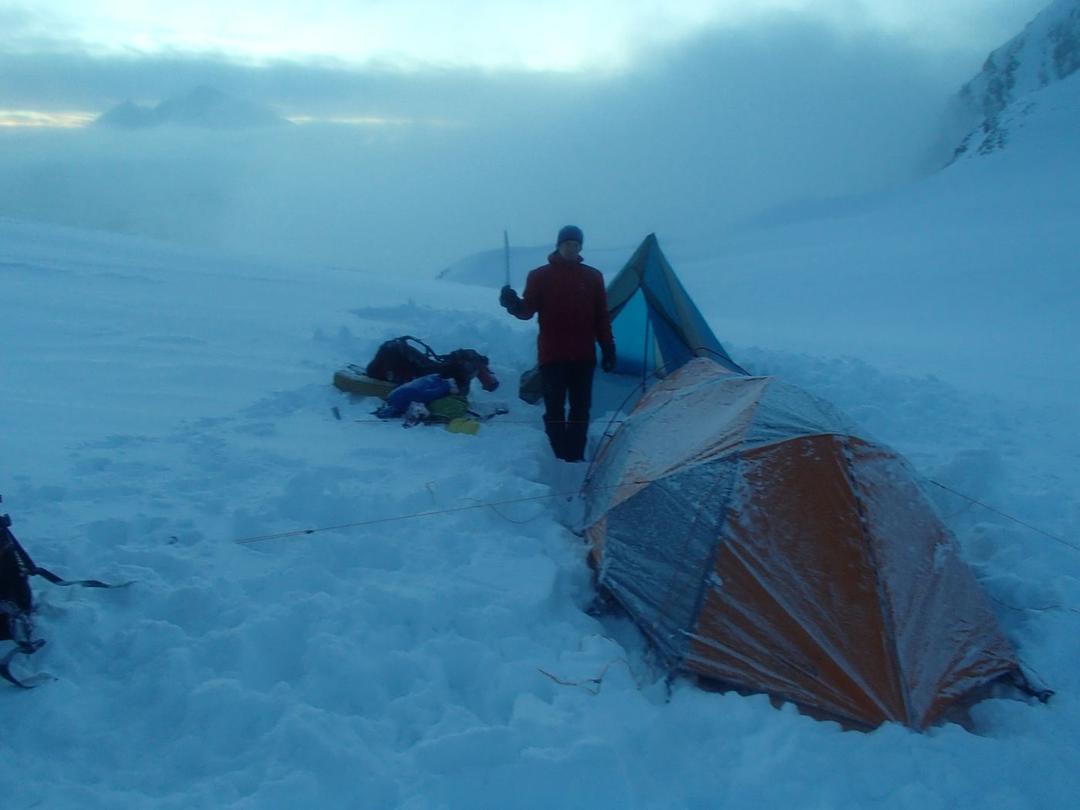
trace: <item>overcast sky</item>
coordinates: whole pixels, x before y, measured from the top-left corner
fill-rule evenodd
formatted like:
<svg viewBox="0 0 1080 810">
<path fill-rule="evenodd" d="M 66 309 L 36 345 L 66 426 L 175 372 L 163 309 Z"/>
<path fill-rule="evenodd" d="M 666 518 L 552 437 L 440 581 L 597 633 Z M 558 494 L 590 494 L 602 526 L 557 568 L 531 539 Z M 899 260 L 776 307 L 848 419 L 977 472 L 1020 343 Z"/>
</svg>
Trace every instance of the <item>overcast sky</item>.
<svg viewBox="0 0 1080 810">
<path fill-rule="evenodd" d="M 685 240 L 721 238 L 724 230 L 765 212 L 889 187 L 943 166 L 966 130 L 945 128 L 947 102 L 980 68 L 987 54 L 1016 34 L 1044 5 L 1043 0 L 372 0 L 187 0 L 180 2 L 105 0 L 0 0 L 0 216 L 132 232 L 231 251 L 429 274 L 500 239 L 506 227 L 517 244 L 545 244 L 566 221 L 584 226 L 589 245 L 633 245 L 649 232 Z M 150 105 L 205 84 L 308 125 L 267 132 L 169 129 L 133 132 L 83 126 L 125 99 Z"/>
<path fill-rule="evenodd" d="M 820 23 L 845 39 L 888 37 L 957 70 L 975 69 L 982 56 L 1015 33 L 1045 4 L 1046 0 L 308 0 L 184 0 L 0 0 L 0 110 L 68 114 L 93 114 L 121 100 L 158 101 L 195 83 L 225 84 L 279 106 L 287 114 L 365 115 L 373 111 L 360 86 L 367 76 L 377 78 L 374 94 L 407 92 L 417 104 L 447 100 L 448 84 L 466 82 L 479 70 L 524 82 L 512 95 L 538 90 L 536 75 L 557 72 L 568 82 L 625 74 L 707 32 L 763 32 L 778 26 Z"/>
</svg>

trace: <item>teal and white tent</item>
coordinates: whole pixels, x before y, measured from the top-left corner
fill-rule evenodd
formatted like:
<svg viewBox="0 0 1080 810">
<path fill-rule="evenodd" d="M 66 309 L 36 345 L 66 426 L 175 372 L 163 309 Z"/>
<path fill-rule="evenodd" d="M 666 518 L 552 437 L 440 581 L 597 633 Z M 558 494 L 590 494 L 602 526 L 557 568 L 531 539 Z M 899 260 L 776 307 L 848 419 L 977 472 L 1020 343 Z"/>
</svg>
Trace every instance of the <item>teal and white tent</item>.
<svg viewBox="0 0 1080 810">
<path fill-rule="evenodd" d="M 649 234 L 607 287 L 608 305 L 617 352 L 615 374 L 596 374 L 594 386 L 594 413 L 629 408 L 655 382 L 673 372 L 695 357 L 706 357 L 734 373 L 747 374 L 727 353 L 682 285 L 660 248 L 655 234 Z M 519 394 L 526 402 L 535 403 L 542 398 L 538 369 L 533 368 L 522 375 Z"/>
<path fill-rule="evenodd" d="M 680 282 L 660 248 L 655 234 L 649 234 L 623 268 L 607 286 L 608 305 L 618 356 L 616 373 L 637 376 L 648 384 L 673 372 L 695 357 L 706 357 L 735 373 L 746 374 L 729 356 Z"/>
</svg>

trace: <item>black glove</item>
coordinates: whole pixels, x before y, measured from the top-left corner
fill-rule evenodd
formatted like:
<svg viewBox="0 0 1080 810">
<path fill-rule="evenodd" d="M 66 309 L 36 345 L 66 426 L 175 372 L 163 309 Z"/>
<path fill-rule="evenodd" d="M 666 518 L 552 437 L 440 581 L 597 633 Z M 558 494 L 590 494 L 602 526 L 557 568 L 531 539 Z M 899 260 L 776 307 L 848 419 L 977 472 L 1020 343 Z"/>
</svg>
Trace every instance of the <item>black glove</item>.
<svg viewBox="0 0 1080 810">
<path fill-rule="evenodd" d="M 501 289 L 498 302 L 512 314 L 520 307 L 521 301 L 517 293 L 509 285 L 505 285 Z"/>
<path fill-rule="evenodd" d="M 615 368 L 616 360 L 616 352 L 614 343 L 605 343 L 601 345 L 601 367 L 604 372 L 611 372 Z"/>
</svg>

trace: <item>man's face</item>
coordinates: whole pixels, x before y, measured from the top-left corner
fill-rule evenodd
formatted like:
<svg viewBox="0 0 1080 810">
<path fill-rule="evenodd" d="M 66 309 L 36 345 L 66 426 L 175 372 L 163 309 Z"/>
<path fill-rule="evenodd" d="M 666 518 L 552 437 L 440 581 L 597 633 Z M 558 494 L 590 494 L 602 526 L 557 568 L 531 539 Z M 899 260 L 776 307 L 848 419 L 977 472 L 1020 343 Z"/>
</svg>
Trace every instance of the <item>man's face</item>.
<svg viewBox="0 0 1080 810">
<path fill-rule="evenodd" d="M 575 260 L 579 258 L 582 246 L 582 243 L 574 240 L 566 240 L 559 244 L 557 250 L 561 257 L 567 260 Z"/>
</svg>

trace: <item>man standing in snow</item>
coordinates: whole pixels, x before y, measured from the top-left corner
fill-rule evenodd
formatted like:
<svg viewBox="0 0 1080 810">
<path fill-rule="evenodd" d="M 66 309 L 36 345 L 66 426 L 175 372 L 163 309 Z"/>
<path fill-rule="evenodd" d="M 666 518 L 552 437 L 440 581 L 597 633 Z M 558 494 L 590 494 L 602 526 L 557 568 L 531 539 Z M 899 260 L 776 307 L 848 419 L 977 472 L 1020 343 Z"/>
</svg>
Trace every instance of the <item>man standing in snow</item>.
<svg viewBox="0 0 1080 810">
<path fill-rule="evenodd" d="M 594 371 L 596 363 L 595 343 L 601 346 L 603 371 L 611 372 L 615 365 L 615 351 L 603 278 L 599 271 L 583 263 L 580 253 L 584 235 L 579 227 L 568 225 L 559 230 L 556 249 L 548 258 L 548 263 L 528 273 L 524 295 L 520 297 L 508 284 L 501 289 L 499 302 L 509 313 L 523 320 L 539 315 L 538 362 L 542 380 L 545 409 L 544 420 L 546 433 L 557 458 L 573 462 L 584 460 Z M 569 413 L 564 409 L 569 401 Z"/>
</svg>

